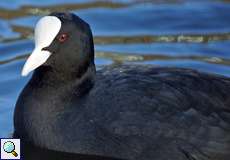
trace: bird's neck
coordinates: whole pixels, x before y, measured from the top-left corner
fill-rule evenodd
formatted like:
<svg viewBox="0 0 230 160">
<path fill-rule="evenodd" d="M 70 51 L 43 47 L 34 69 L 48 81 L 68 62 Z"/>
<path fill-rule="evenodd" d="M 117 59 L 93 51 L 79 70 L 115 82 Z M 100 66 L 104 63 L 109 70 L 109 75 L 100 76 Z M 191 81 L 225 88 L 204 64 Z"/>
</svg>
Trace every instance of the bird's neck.
<svg viewBox="0 0 230 160">
<path fill-rule="evenodd" d="M 95 65 L 93 64 L 88 66 L 86 70 L 81 72 L 80 78 L 79 75 L 75 76 L 68 75 L 61 73 L 57 73 L 50 68 L 45 67 L 41 67 L 35 71 L 31 79 L 23 90 L 18 98 L 14 114 L 15 135 L 25 140 L 26 139 L 32 142 L 37 141 L 43 145 L 48 141 L 46 133 L 54 132 L 55 127 L 55 123 L 57 119 L 63 116 L 73 108 L 80 106 L 82 98 L 87 96 L 94 84 L 95 72 Z M 80 107 L 78 112 L 81 112 Z M 65 108 L 69 107 L 69 109 Z M 59 77 L 64 76 L 66 77 Z"/>
<path fill-rule="evenodd" d="M 45 85 L 48 89 L 67 87 L 65 88 L 71 88 L 77 90 L 81 93 L 81 92 L 84 93 L 91 89 L 94 83 L 96 72 L 95 66 L 93 62 L 92 64 L 90 64 L 86 67 L 81 67 L 83 68 L 70 72 L 65 72 L 57 70 L 52 69 L 51 67 L 45 66 L 38 68 L 34 73 L 29 83 L 33 83 L 33 86 L 37 86 L 39 88 L 44 88 Z"/>
</svg>

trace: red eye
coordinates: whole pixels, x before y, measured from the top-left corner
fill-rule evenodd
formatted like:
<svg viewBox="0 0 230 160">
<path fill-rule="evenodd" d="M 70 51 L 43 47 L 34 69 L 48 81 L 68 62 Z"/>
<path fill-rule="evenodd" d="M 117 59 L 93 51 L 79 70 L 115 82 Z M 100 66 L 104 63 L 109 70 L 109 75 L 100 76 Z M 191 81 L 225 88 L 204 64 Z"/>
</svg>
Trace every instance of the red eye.
<svg viewBox="0 0 230 160">
<path fill-rule="evenodd" d="M 63 43 L 64 42 L 67 40 L 68 36 L 68 35 L 64 33 L 58 36 L 58 38 L 59 42 Z"/>
</svg>

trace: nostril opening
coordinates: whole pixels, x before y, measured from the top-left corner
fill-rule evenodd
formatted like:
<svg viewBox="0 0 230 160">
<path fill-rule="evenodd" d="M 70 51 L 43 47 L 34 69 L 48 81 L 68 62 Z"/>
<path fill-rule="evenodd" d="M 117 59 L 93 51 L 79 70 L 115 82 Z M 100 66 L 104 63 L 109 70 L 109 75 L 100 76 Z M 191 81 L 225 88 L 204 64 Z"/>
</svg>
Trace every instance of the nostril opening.
<svg viewBox="0 0 230 160">
<path fill-rule="evenodd" d="M 42 47 L 42 51 L 47 51 L 48 49 L 48 47 L 44 47 L 43 49 Z"/>
</svg>

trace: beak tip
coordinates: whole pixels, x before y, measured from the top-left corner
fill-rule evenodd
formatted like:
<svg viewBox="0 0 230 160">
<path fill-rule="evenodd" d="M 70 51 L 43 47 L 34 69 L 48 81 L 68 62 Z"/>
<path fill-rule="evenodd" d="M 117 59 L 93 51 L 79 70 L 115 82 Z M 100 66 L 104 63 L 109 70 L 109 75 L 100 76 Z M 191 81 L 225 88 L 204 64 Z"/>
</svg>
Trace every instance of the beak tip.
<svg viewBox="0 0 230 160">
<path fill-rule="evenodd" d="M 21 76 L 24 77 L 28 76 L 26 75 L 28 74 L 23 74 L 22 72 Z"/>
<path fill-rule="evenodd" d="M 28 75 L 30 73 L 25 69 L 25 65 L 22 70 L 21 75 L 22 76 L 24 77 Z"/>
<path fill-rule="evenodd" d="M 28 73 L 22 71 L 21 76 L 24 77 L 28 75 Z"/>
</svg>

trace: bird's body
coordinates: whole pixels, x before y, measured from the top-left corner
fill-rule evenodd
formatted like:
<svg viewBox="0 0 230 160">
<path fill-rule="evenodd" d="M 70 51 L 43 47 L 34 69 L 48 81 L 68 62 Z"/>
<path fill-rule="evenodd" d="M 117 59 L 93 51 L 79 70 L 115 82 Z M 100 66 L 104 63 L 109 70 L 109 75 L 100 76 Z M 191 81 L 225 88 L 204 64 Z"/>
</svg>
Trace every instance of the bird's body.
<svg viewBox="0 0 230 160">
<path fill-rule="evenodd" d="M 50 63 L 46 66 L 42 66 L 36 69 L 32 77 L 20 95 L 16 105 L 14 121 L 15 123 L 15 137 L 19 137 L 23 140 L 41 147 L 61 151 L 76 153 L 91 154 L 135 160 L 165 159 L 189 160 L 224 159 L 230 156 L 230 79 L 220 76 L 203 73 L 188 69 L 154 67 L 145 65 L 132 65 L 110 66 L 96 72 L 92 57 L 89 63 L 81 63 L 81 73 L 77 67 L 77 72 L 68 72 L 68 64 L 64 63 L 62 67 L 66 69 L 65 72 L 52 66 L 58 64 L 60 61 L 52 60 L 56 63 Z"/>
<path fill-rule="evenodd" d="M 76 153 L 93 154 L 131 159 L 151 159 L 151 157 L 168 156 L 174 156 L 178 159 L 183 159 L 186 154 L 196 157 L 202 156 L 206 158 L 219 152 L 223 152 L 223 156 L 230 155 L 229 151 L 230 147 L 230 80 L 225 78 L 202 73 L 187 69 L 171 68 L 159 68 L 139 65 L 141 66 L 130 66 L 108 67 L 99 71 L 96 76 L 94 86 L 88 80 L 84 86 L 90 85 L 89 89 L 81 96 L 78 81 L 63 84 L 63 86 L 50 86 L 50 84 L 42 83 L 38 77 L 34 76 L 27 86 L 25 92 L 22 92 L 23 99 L 19 99 L 18 119 L 24 119 L 24 128 L 18 128 L 19 135 L 26 135 L 26 139 L 40 146 L 51 149 Z M 27 89 L 32 89 L 32 92 L 26 92 Z M 44 82 L 50 81 L 46 79 Z M 25 102 L 24 98 L 28 98 Z M 24 105 L 20 104 L 21 101 Z"/>
</svg>

